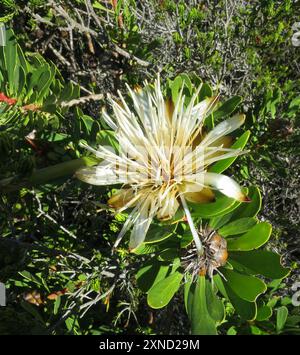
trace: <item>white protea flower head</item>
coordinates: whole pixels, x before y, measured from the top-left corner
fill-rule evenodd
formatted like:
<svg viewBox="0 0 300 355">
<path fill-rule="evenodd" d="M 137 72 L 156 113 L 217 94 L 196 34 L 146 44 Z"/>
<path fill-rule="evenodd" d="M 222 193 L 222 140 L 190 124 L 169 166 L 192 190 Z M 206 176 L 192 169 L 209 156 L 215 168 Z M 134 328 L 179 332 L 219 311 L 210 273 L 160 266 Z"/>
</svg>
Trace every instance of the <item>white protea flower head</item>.
<svg viewBox="0 0 300 355">
<path fill-rule="evenodd" d="M 115 243 L 116 247 L 126 232 L 133 226 L 130 239 L 130 249 L 136 249 L 144 240 L 147 232 L 152 221 L 155 217 L 162 221 L 168 220 L 173 217 L 180 206 L 184 209 L 198 252 L 202 253 L 202 246 L 196 230 L 186 202 L 200 203 L 212 201 L 214 197 L 213 190 L 218 190 L 225 195 L 240 201 L 247 201 L 247 197 L 243 193 L 239 185 L 232 179 L 225 175 L 208 172 L 208 166 L 219 160 L 239 155 L 243 152 L 238 149 L 230 149 L 231 140 L 227 135 L 241 126 L 246 116 L 238 114 L 224 121 L 207 133 L 203 129 L 204 120 L 213 110 L 217 102 L 217 97 L 210 97 L 196 104 L 197 99 L 201 86 L 196 91 L 186 107 L 182 88 L 175 103 L 164 99 L 160 85 L 159 76 L 152 87 L 146 81 L 144 89 L 131 90 L 127 85 L 132 101 L 134 110 L 130 109 L 120 92 L 120 102 L 109 98 L 114 114 L 113 118 L 103 111 L 104 119 L 115 132 L 115 136 L 119 144 L 119 151 L 116 152 L 102 145 L 96 150 L 88 146 L 84 146 L 104 161 L 97 166 L 85 168 L 77 172 L 77 177 L 81 180 L 94 185 L 101 185 L 122 184 L 123 186 L 119 192 L 110 198 L 108 203 L 119 212 L 132 207 L 131 211 Z"/>
</svg>

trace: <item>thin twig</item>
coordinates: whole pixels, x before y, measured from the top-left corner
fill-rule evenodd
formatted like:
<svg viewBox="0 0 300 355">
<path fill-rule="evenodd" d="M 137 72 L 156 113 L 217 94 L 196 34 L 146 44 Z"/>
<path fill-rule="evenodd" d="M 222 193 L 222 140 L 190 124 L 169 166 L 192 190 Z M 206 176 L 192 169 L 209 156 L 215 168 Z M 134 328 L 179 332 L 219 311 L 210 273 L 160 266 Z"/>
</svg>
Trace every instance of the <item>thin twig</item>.
<svg viewBox="0 0 300 355">
<path fill-rule="evenodd" d="M 64 101 L 61 103 L 61 107 L 70 107 L 88 102 L 89 101 L 98 101 L 103 99 L 105 95 L 101 94 L 92 94 L 87 96 L 86 96 L 78 98 L 79 99 L 74 99 L 70 101 Z"/>
<path fill-rule="evenodd" d="M 38 218 L 42 215 L 54 224 L 56 225 L 63 231 L 72 238 L 77 240 L 77 236 L 71 232 L 59 223 L 52 217 L 50 215 L 43 211 L 41 202 L 39 198 L 34 191 L 30 192 L 32 193 L 36 200 L 38 204 L 38 212 L 40 213 L 38 216 Z"/>
</svg>

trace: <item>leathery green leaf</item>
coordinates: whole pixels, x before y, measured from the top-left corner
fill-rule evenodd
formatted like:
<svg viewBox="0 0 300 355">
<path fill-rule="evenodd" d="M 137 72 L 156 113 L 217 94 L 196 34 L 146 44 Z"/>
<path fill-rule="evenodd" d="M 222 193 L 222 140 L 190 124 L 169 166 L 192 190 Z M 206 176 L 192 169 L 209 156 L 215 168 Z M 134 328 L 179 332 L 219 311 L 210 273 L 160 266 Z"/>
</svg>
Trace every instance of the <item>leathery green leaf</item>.
<svg viewBox="0 0 300 355">
<path fill-rule="evenodd" d="M 217 197 L 215 202 L 209 203 L 195 204 L 191 204 L 192 209 L 193 207 L 194 214 L 192 214 L 196 217 L 208 218 L 219 215 L 225 213 L 231 209 L 234 205 L 235 207 L 236 201 L 233 199 L 228 197 L 221 194 L 217 194 Z"/>
<path fill-rule="evenodd" d="M 230 253 L 230 258 L 239 263 L 241 267 L 246 267 L 247 271 L 255 275 L 259 274 L 272 279 L 281 279 L 285 277 L 289 274 L 290 270 L 282 266 L 280 261 L 281 257 L 277 254 L 269 251 L 263 250 L 252 250 L 254 251 L 242 252 L 234 252 Z"/>
<path fill-rule="evenodd" d="M 179 288 L 183 276 L 184 275 L 177 271 L 172 274 L 164 279 L 155 284 L 149 291 L 147 297 L 147 301 L 150 307 L 157 309 L 165 307 L 170 301 Z"/>
<path fill-rule="evenodd" d="M 261 198 L 261 194 L 259 188 L 255 186 L 250 186 L 248 190 L 248 192 L 247 196 L 251 199 L 251 203 L 243 203 L 235 210 L 233 212 L 231 220 L 247 217 L 255 217 L 259 211 L 261 207 L 261 203 L 262 199 Z"/>
<path fill-rule="evenodd" d="M 229 223 L 222 227 L 218 230 L 219 234 L 224 237 L 241 234 L 246 232 L 258 222 L 255 218 L 246 218 L 248 217 L 244 218 L 238 219 Z"/>
<path fill-rule="evenodd" d="M 226 282 L 235 293 L 242 299 L 249 302 L 254 302 L 258 296 L 266 291 L 267 287 L 263 281 L 255 277 L 239 273 L 235 271 L 222 268 L 222 272 L 227 281 Z"/>
<path fill-rule="evenodd" d="M 210 172 L 221 173 L 225 170 L 231 165 L 232 165 L 237 158 L 237 156 L 235 157 L 229 158 L 221 160 L 220 160 L 211 166 L 209 170 Z M 250 131 L 247 131 L 242 134 L 230 148 L 233 149 L 243 149 L 245 146 L 248 140 L 250 135 Z"/>
<path fill-rule="evenodd" d="M 266 243 L 269 239 L 271 234 L 272 228 L 270 224 L 266 222 L 261 222 L 251 228 L 248 232 L 241 236 L 233 238 L 227 240 L 227 244 L 228 250 L 233 251 L 249 251 L 258 248 Z"/>
<path fill-rule="evenodd" d="M 270 307 L 266 305 L 262 305 L 261 307 L 258 307 L 257 312 L 256 320 L 259 321 L 263 321 L 269 319 L 272 315 L 273 312 L 271 307 Z"/>
<path fill-rule="evenodd" d="M 161 227 L 163 226 L 151 225 L 144 241 L 145 244 L 156 243 L 164 240 L 170 237 L 174 234 L 174 230 L 176 229 L 176 225 L 174 228 L 174 225 L 166 226 Z"/>
<path fill-rule="evenodd" d="M 217 323 L 221 323 L 224 319 L 225 315 L 225 311 L 223 303 L 217 296 L 213 288 L 211 281 L 206 279 L 206 286 L 205 290 L 207 307 L 208 311 L 210 315 Z"/>
<path fill-rule="evenodd" d="M 165 278 L 170 271 L 170 268 L 169 263 L 154 262 L 150 261 L 149 262 L 145 264 L 145 266 L 138 270 L 136 276 L 138 287 L 144 292 L 148 292 L 151 288 L 154 285 Z"/>
<path fill-rule="evenodd" d="M 232 304 L 236 311 L 241 317 L 242 319 L 249 320 L 254 320 L 256 316 L 257 310 L 257 306 L 255 302 L 249 302 L 242 299 L 235 293 L 226 281 L 222 280 L 222 279 L 219 274 L 214 276 L 214 281 L 217 287 L 223 296 Z"/>
<path fill-rule="evenodd" d="M 242 97 L 240 96 L 234 96 L 226 101 L 214 112 L 214 116 L 215 120 L 226 117 L 227 116 L 231 114 L 241 102 L 242 101 Z"/>
<path fill-rule="evenodd" d="M 276 324 L 276 328 L 277 332 L 279 332 L 283 329 L 285 324 L 287 320 L 288 315 L 288 311 L 287 307 L 283 306 L 281 306 L 277 311 Z"/>
<path fill-rule="evenodd" d="M 189 289 L 188 300 L 187 299 L 189 313 L 189 317 L 191 322 L 191 329 L 193 335 L 217 335 L 216 322 L 210 314 L 208 310 L 207 304 L 206 293 L 206 288 L 207 284 L 204 276 L 199 276 L 197 282 L 193 283 Z"/>
</svg>

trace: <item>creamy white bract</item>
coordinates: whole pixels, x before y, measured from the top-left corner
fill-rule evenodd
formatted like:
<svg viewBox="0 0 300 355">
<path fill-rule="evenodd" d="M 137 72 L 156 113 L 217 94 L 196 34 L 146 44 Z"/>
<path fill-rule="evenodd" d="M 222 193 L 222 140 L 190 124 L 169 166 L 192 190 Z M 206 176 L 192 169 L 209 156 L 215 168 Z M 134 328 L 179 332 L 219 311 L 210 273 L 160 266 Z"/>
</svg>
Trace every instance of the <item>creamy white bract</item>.
<svg viewBox="0 0 300 355">
<path fill-rule="evenodd" d="M 195 93 L 186 107 L 182 88 L 175 103 L 164 99 L 158 77 L 153 87 L 146 83 L 144 88 L 135 90 L 128 88 L 134 109 L 130 109 L 120 92 L 120 103 L 109 98 L 113 111 L 113 118 L 103 111 L 103 118 L 115 132 L 115 136 L 119 144 L 119 151 L 115 152 L 108 147 L 100 146 L 96 150 L 88 146 L 85 147 L 104 160 L 98 166 L 81 169 L 77 174 L 78 178 L 88 183 L 96 185 L 102 185 L 123 184 L 122 189 L 107 202 L 119 212 L 132 207 L 132 209 L 117 239 L 115 247 L 124 235 L 132 226 L 130 241 L 130 248 L 135 249 L 143 242 L 150 225 L 155 216 L 160 220 L 167 220 L 172 218 L 181 205 L 184 209 L 197 247 L 200 253 L 202 247 L 186 202 L 200 203 L 212 201 L 214 197 L 213 190 L 218 190 L 224 194 L 239 201 L 247 200 L 240 187 L 234 180 L 225 175 L 208 172 L 208 167 L 216 161 L 242 154 L 241 149 L 230 149 L 231 140 L 228 135 L 243 124 L 246 116 L 238 114 L 220 123 L 208 133 L 204 131 L 203 126 L 204 120 L 213 110 L 217 102 L 217 97 L 207 98 L 199 103 L 195 104 L 201 87 Z"/>
</svg>

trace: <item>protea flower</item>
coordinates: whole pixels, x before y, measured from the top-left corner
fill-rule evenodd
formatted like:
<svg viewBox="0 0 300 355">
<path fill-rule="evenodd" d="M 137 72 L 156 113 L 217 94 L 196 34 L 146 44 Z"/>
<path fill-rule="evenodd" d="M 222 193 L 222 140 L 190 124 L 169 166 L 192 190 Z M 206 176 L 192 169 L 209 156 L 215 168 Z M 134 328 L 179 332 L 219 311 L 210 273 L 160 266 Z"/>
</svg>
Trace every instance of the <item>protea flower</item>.
<svg viewBox="0 0 300 355">
<path fill-rule="evenodd" d="M 132 209 L 115 243 L 116 247 L 126 232 L 133 226 L 129 245 L 130 249 L 136 249 L 144 240 L 147 232 L 152 221 L 155 217 L 162 221 L 172 219 L 179 207 L 183 206 L 198 252 L 202 253 L 202 246 L 186 202 L 201 203 L 210 201 L 214 199 L 213 189 L 219 190 L 224 194 L 239 201 L 247 200 L 240 187 L 234 180 L 225 175 L 208 172 L 208 166 L 219 160 L 240 155 L 242 150 L 229 149 L 230 140 L 227 135 L 242 125 L 245 119 L 244 115 L 236 115 L 222 122 L 208 133 L 204 132 L 203 125 L 205 119 L 213 110 L 217 101 L 217 97 L 210 97 L 199 103 L 195 103 L 201 87 L 198 88 L 186 107 L 182 88 L 175 103 L 170 100 L 165 100 L 162 93 L 159 76 L 152 87 L 146 81 L 144 89 L 132 90 L 127 86 L 135 110 L 131 110 L 119 92 L 120 102 L 109 98 L 114 114 L 113 118 L 103 111 L 104 119 L 115 132 L 115 136 L 119 144 L 119 151 L 115 152 L 106 147 L 101 146 L 96 150 L 86 145 L 85 147 L 103 160 L 100 165 L 83 169 L 77 172 L 77 177 L 81 180 L 94 185 L 101 185 L 122 184 L 120 191 L 109 199 L 108 203 L 119 212 L 132 207 Z"/>
</svg>

